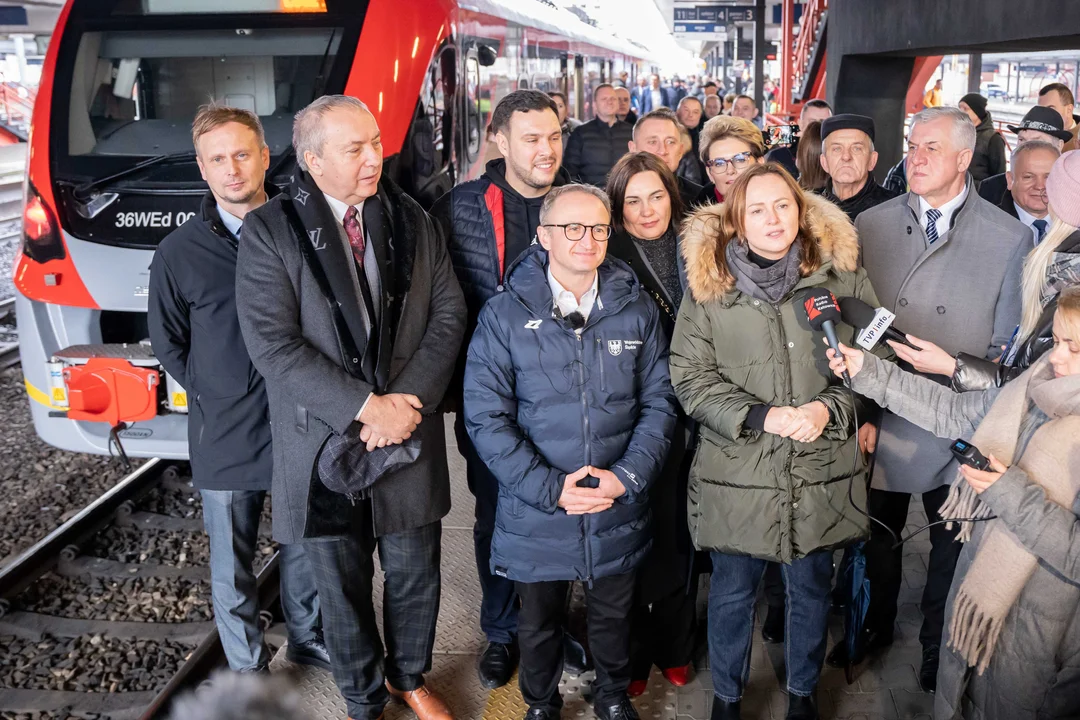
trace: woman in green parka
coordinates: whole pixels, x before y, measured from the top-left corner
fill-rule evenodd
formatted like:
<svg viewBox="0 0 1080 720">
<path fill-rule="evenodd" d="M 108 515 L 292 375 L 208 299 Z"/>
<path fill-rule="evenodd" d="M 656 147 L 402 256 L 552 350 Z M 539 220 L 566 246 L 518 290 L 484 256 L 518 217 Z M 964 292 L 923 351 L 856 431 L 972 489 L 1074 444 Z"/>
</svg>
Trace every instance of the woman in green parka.
<svg viewBox="0 0 1080 720">
<path fill-rule="evenodd" d="M 864 270 L 858 265 L 858 243 L 854 227 L 840 208 L 819 197 L 804 193 L 781 166 L 769 163 L 745 171 L 722 204 L 701 208 L 685 222 L 682 245 L 689 292 L 680 309 L 671 346 L 670 365 L 673 385 L 684 410 L 700 424 L 700 438 L 689 480 L 688 516 L 691 534 L 698 549 L 712 551 L 713 570 L 709 601 L 709 643 L 714 692 L 712 720 L 736 719 L 748 675 L 756 591 L 767 561 L 781 562 L 787 592 L 786 657 L 789 718 L 817 718 L 816 690 L 825 654 L 832 568 L 830 551 L 868 536 L 868 521 L 858 508 L 866 509 L 865 470 L 855 434 L 856 410 L 853 397 L 830 373 L 821 334 L 811 331 L 801 297 L 808 289 L 825 288 L 838 297 L 855 296 L 873 306 L 879 305 Z M 851 342 L 854 330 L 842 324 L 836 329 L 842 341 Z"/>
</svg>

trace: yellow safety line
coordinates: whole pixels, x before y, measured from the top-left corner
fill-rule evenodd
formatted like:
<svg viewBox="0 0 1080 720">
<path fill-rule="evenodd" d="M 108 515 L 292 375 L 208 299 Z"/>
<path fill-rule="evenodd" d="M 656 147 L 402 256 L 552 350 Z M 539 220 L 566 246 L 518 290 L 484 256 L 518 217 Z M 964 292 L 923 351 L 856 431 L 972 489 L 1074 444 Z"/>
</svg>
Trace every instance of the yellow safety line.
<svg viewBox="0 0 1080 720">
<path fill-rule="evenodd" d="M 30 399 L 53 410 L 66 412 L 68 408 L 60 407 L 52 404 L 51 400 L 48 394 L 37 388 L 24 378 L 24 384 L 28 395 Z"/>
<path fill-rule="evenodd" d="M 482 716 L 482 720 L 515 720 L 524 716 L 528 709 L 521 695 L 518 684 L 518 675 L 516 671 L 511 680 L 505 685 L 491 691 L 488 696 Z"/>
</svg>

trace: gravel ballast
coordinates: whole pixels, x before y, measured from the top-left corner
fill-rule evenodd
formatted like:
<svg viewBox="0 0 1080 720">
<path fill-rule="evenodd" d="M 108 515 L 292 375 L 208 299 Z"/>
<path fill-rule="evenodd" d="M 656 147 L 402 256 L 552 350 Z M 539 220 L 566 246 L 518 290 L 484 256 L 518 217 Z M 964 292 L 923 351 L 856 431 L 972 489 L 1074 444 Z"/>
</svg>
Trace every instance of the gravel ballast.
<svg viewBox="0 0 1080 720">
<path fill-rule="evenodd" d="M 212 620 L 209 583 L 175 578 L 139 577 L 121 579 L 90 577 L 63 577 L 51 574 L 43 577 L 16 598 L 12 604 L 15 609 L 62 617 L 99 620 L 172 623 L 183 622 L 198 622 Z"/>
</svg>

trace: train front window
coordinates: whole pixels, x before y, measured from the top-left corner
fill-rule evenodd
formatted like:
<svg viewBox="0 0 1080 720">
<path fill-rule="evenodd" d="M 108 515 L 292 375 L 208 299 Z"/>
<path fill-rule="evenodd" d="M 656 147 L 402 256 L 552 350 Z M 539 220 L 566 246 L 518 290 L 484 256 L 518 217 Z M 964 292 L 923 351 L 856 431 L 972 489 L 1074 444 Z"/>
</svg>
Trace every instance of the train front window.
<svg viewBox="0 0 1080 720">
<path fill-rule="evenodd" d="M 153 156 L 191 151 L 191 124 L 198 108 L 213 99 L 223 104 L 251 110 L 261 118 L 272 154 L 283 152 L 291 143 L 292 116 L 325 91 L 325 80 L 338 52 L 342 31 L 337 28 L 257 28 L 174 31 L 113 31 L 87 32 L 81 36 L 71 83 L 67 149 L 69 156 Z"/>
</svg>

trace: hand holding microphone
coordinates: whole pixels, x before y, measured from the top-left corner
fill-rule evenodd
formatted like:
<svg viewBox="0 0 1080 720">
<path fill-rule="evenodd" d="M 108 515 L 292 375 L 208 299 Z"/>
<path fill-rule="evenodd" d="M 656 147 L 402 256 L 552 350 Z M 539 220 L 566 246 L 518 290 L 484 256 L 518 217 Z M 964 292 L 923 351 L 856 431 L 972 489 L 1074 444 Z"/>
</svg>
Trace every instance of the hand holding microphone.
<svg viewBox="0 0 1080 720">
<path fill-rule="evenodd" d="M 842 319 L 845 323 L 859 330 L 857 341 L 860 346 L 867 350 L 871 350 L 883 340 L 893 349 L 899 359 L 908 363 L 918 372 L 929 374 L 938 374 L 951 377 L 955 373 L 956 363 L 955 358 L 935 344 L 905 333 L 891 326 L 896 316 L 883 308 L 875 309 L 858 298 L 852 297 L 844 297 L 839 302 Z"/>
<path fill-rule="evenodd" d="M 831 348 L 825 351 L 830 361 L 829 367 L 837 377 L 844 377 L 853 378 L 860 372 L 864 364 L 864 351 L 850 348 L 840 342 L 838 352 Z"/>
</svg>

